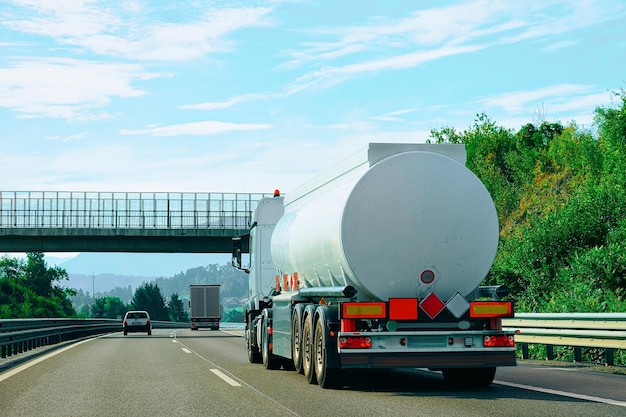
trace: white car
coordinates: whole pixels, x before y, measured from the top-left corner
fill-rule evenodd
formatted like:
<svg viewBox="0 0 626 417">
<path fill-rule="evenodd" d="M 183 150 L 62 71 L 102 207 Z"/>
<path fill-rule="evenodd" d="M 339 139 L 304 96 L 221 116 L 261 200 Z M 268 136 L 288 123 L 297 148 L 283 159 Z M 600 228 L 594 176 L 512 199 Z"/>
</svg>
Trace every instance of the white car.
<svg viewBox="0 0 626 417">
<path fill-rule="evenodd" d="M 125 316 L 123 322 L 123 332 L 125 337 L 129 332 L 147 332 L 148 335 L 151 335 L 151 331 L 152 329 L 149 315 L 147 311 L 128 311 Z"/>
</svg>

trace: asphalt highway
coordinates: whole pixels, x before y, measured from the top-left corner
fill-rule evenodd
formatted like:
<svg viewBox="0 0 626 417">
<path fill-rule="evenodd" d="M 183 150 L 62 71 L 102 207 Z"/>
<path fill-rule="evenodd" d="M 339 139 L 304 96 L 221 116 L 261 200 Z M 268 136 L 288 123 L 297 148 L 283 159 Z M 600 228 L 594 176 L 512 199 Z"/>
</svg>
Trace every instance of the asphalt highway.
<svg viewBox="0 0 626 417">
<path fill-rule="evenodd" d="M 464 417 L 475 416 L 568 416 L 626 416 L 626 376 L 542 366 L 523 365 L 498 369 L 495 383 L 485 389 L 454 389 L 446 386 L 440 373 L 423 370 L 413 370 L 350 374 L 343 389 L 328 390 L 309 384 L 302 375 L 286 370 L 265 370 L 262 365 L 248 363 L 241 332 L 234 330 L 211 331 L 171 330 L 154 330 L 152 335 L 117 333 L 69 345 L 0 372 L 0 416 L 151 416 L 313 416 L 394 416 Z"/>
</svg>

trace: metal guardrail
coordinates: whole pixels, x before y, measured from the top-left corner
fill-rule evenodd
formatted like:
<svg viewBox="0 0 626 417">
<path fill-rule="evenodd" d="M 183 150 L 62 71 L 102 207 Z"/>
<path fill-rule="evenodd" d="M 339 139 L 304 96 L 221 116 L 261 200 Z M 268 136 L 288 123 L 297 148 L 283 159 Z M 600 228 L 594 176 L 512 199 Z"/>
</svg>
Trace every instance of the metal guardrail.
<svg viewBox="0 0 626 417">
<path fill-rule="evenodd" d="M 51 345 L 84 337 L 108 333 L 119 332 L 123 330 L 122 321 L 118 319 L 52 319 L 18 319 L 0 320 L 0 357 L 5 358 L 29 351 L 42 346 Z M 152 328 L 175 328 L 188 327 L 189 323 L 183 323 L 159 321 L 152 321 Z"/>
<path fill-rule="evenodd" d="M 614 350 L 626 350 L 626 313 L 517 313 L 513 319 L 502 319 L 503 327 L 508 330 L 517 332 L 515 339 L 517 344 L 521 344 L 523 360 L 529 358 L 528 344 L 538 344 L 546 346 L 546 357 L 549 361 L 554 359 L 554 346 L 569 346 L 574 347 L 574 360 L 582 363 L 582 347 L 605 349 L 605 363 L 610 366 L 614 364 Z"/>
<path fill-rule="evenodd" d="M 514 319 L 502 319 L 503 329 L 516 332 L 516 342 L 522 346 L 522 357 L 528 360 L 528 344 L 546 345 L 547 360 L 554 360 L 553 346 L 574 346 L 575 361 L 582 362 L 581 348 L 585 347 L 606 349 L 606 365 L 613 365 L 614 350 L 626 350 L 626 313 L 544 313 L 517 313 Z M 122 331 L 122 320 L 98 319 L 50 319 L 22 319 L 0 320 L 0 349 L 2 359 L 42 346 L 94 335 Z M 152 321 L 153 328 L 187 328 L 190 324 L 172 322 Z"/>
</svg>

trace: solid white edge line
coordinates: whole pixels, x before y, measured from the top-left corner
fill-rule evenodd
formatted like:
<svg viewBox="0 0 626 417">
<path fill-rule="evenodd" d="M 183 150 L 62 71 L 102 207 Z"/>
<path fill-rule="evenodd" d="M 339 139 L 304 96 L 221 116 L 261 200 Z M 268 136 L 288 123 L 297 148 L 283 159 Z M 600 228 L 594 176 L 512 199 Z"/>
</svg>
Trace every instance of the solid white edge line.
<svg viewBox="0 0 626 417">
<path fill-rule="evenodd" d="M 1 382 L 39 363 L 63 352 L 77 346 L 92 340 L 96 338 L 89 338 L 69 345 L 42 356 L 29 361 L 26 363 L 8 371 L 4 373 L 0 374 L 0 382 Z"/>
<path fill-rule="evenodd" d="M 533 391 L 562 396 L 589 401 L 603 403 L 625 407 L 626 407 L 626 402 L 617 400 L 603 398 L 599 397 L 573 393 L 562 391 L 526 385 L 494 380 L 494 384 L 504 385 L 506 386 Z"/>
<path fill-rule="evenodd" d="M 232 386 L 235 387 L 241 386 L 241 384 L 240 384 L 231 378 L 224 374 L 224 373 L 217 369 L 211 369 L 211 373 L 212 372 L 220 378 Z"/>
</svg>

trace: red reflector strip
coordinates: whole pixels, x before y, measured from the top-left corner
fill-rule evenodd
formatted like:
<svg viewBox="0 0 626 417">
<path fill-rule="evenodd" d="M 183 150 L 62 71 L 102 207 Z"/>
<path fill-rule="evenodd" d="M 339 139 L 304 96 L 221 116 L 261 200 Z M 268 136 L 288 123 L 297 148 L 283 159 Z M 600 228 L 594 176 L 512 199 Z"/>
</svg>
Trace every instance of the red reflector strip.
<svg viewBox="0 0 626 417">
<path fill-rule="evenodd" d="M 390 298 L 389 301 L 389 320 L 418 320 L 418 300 L 414 298 Z"/>
<path fill-rule="evenodd" d="M 512 302 L 490 302 L 488 301 L 484 302 L 478 301 L 476 302 L 470 302 L 470 317 L 474 318 L 487 317 L 513 317 L 513 313 Z"/>
<path fill-rule="evenodd" d="M 484 347 L 515 347 L 515 341 L 513 335 L 492 335 L 490 336 L 484 336 L 483 343 Z"/>
<path fill-rule="evenodd" d="M 370 337 L 340 337 L 338 340 L 339 348 L 344 349 L 368 349 L 372 347 L 372 342 Z"/>
<path fill-rule="evenodd" d="M 346 302 L 342 304 L 342 317 L 340 318 L 347 319 L 370 318 L 386 318 L 386 303 L 382 302 Z"/>
<path fill-rule="evenodd" d="M 357 330 L 356 321 L 357 320 L 351 319 L 341 319 L 341 329 L 340 327 L 341 332 L 354 332 Z"/>
</svg>

